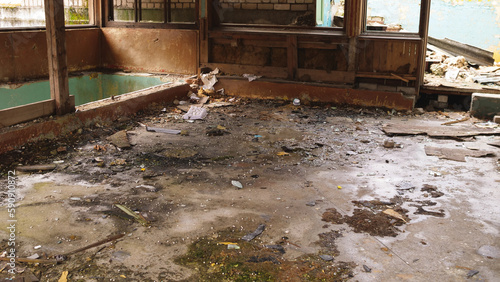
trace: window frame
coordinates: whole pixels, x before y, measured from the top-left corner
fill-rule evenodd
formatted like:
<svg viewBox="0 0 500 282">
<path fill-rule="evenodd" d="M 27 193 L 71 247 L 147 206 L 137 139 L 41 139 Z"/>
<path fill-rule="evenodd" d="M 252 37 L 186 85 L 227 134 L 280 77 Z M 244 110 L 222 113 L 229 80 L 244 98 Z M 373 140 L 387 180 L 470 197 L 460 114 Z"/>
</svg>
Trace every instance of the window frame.
<svg viewBox="0 0 500 282">
<path fill-rule="evenodd" d="M 152 28 L 189 29 L 197 29 L 199 26 L 199 10 L 200 0 L 195 0 L 195 21 L 182 23 L 183 22 L 169 22 L 171 19 L 171 0 L 163 0 L 164 7 L 168 7 L 168 9 L 163 9 L 164 18 L 164 22 L 141 22 L 141 0 L 134 0 L 134 21 L 127 22 L 123 21 L 113 21 L 114 13 L 113 0 L 102 0 L 102 11 L 103 9 L 102 18 L 102 27 L 115 27 L 138 28 Z"/>
<path fill-rule="evenodd" d="M 97 11 L 96 7 L 98 7 L 98 0 L 89 0 L 88 3 L 89 24 L 67 25 L 65 23 L 65 30 L 80 29 L 95 28 L 99 27 Z M 9 27 L 0 27 L 0 32 L 8 32 L 29 31 L 45 31 L 47 26 L 43 25 L 43 26 Z M 44 12 L 45 14 L 45 9 Z"/>
</svg>

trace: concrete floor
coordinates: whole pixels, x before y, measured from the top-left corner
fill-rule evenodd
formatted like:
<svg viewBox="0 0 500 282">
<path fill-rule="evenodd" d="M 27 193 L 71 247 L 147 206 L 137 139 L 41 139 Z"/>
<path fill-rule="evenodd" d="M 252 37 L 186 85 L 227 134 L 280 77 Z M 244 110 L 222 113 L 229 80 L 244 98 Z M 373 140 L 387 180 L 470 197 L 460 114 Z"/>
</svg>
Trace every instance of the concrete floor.
<svg viewBox="0 0 500 282">
<path fill-rule="evenodd" d="M 494 135 L 465 139 L 434 139 L 425 135 L 388 137 L 381 129 L 384 124 L 403 123 L 409 127 L 427 124 L 438 128 L 442 122 L 462 118 L 466 113 L 426 113 L 422 115 L 391 113 L 382 110 L 321 106 L 293 106 L 287 101 L 236 101 L 231 106 L 210 108 L 207 118 L 190 123 L 181 120 L 181 113 L 170 105 L 164 112 L 161 105 L 151 109 L 151 114 L 124 122 L 132 148 L 119 150 L 105 138 L 118 130 L 116 124 L 84 129 L 78 134 L 89 136 L 93 131 L 106 132 L 74 145 L 66 144 L 68 151 L 50 156 L 51 161 L 63 160 L 53 172 L 17 175 L 17 257 L 27 257 L 36 254 L 49 257 L 66 253 L 101 240 L 112 234 L 126 234 L 123 238 L 73 255 L 61 264 L 17 264 L 18 269 L 33 273 L 42 281 L 56 281 L 66 270 L 70 281 L 221 281 L 211 275 L 220 270 L 215 262 L 207 261 L 205 266 L 190 267 L 174 261 L 201 239 L 226 240 L 221 232 L 230 229 L 233 235 L 232 241 L 241 245 L 240 250 L 227 250 L 225 245 L 219 246 L 225 253 L 250 251 L 240 237 L 254 231 L 260 223 L 266 225 L 264 232 L 250 243 L 254 249 L 262 250 L 262 245 L 283 244 L 286 253 L 271 253 L 279 262 L 242 262 L 246 265 L 262 264 L 277 270 L 276 281 L 319 281 L 323 277 L 308 270 L 284 273 L 283 266 L 303 260 L 305 256 L 333 255 L 334 261 L 316 260 L 324 276 L 341 262 L 349 263 L 351 273 L 322 280 L 383 281 L 500 281 L 500 166 L 497 148 L 486 144 L 500 139 Z M 467 157 L 465 163 L 425 155 L 424 146 L 496 151 L 496 156 L 480 158 Z M 113 204 L 122 204 L 137 212 L 150 222 L 149 228 L 129 218 Z M 136 122 L 152 126 L 189 131 L 187 136 L 148 132 Z M 377 218 L 388 222 L 396 237 L 373 235 Z M 343 215 L 343 224 L 322 221 L 327 209 L 334 209 Z M 389 139 L 402 146 L 386 149 L 382 144 Z M 332 231 L 339 235 L 327 242 L 321 235 Z M 369 211 L 366 218 L 354 218 L 355 210 Z M 431 184 L 441 196 L 421 189 Z M 382 214 L 387 208 L 397 211 L 396 217 Z M 471 120 L 451 126 L 473 126 Z M 8 222 L 5 208 L 0 217 L 1 222 Z M 1 238 L 9 238 L 6 229 L 1 228 Z M 238 180 L 244 188 L 239 189 L 230 183 Z M 1 187 L 6 190 L 7 180 L 3 177 Z M 367 223 L 369 228 L 362 231 L 356 229 Z M 8 277 L 8 265 L 0 277 Z M 208 136 L 207 131 L 223 135 Z M 238 280 L 233 274 L 227 281 Z"/>
</svg>

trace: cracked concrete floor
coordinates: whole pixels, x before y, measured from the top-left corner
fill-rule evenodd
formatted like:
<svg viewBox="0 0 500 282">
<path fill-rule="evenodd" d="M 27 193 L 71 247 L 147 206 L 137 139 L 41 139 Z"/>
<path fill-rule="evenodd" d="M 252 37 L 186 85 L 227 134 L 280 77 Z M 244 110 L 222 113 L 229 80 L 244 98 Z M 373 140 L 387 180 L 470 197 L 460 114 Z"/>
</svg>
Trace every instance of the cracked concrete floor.
<svg viewBox="0 0 500 282">
<path fill-rule="evenodd" d="M 114 124 L 104 124 L 75 133 L 83 136 L 78 143 L 54 144 L 67 147 L 51 155 L 42 162 L 59 161 L 56 170 L 44 173 L 22 174 L 17 170 L 16 255 L 22 258 L 37 254 L 44 258 L 67 253 L 115 234 L 125 234 L 124 238 L 76 253 L 60 264 L 37 264 L 17 263 L 17 277 L 32 273 L 41 281 L 56 281 L 64 270 L 69 272 L 69 281 L 221 281 L 221 277 L 228 281 L 274 280 L 279 281 L 464 281 L 469 280 L 498 281 L 500 274 L 500 185 L 498 148 L 486 144 L 500 139 L 494 136 L 479 136 L 467 139 L 434 139 L 424 135 L 388 137 L 381 129 L 384 124 L 402 122 L 407 126 L 438 123 L 463 117 L 464 113 L 447 113 L 448 118 L 438 113 L 413 114 L 389 113 L 382 110 L 326 106 L 293 106 L 283 101 L 260 101 L 236 100 L 232 106 L 211 108 L 206 119 L 189 122 L 182 120 L 180 112 L 172 105 L 151 107 L 149 114 Z M 231 242 L 242 245 L 240 249 L 229 250 L 223 244 L 200 265 L 179 262 L 202 239 L 223 240 L 223 230 L 232 230 Z M 223 273 L 216 255 L 243 254 L 250 251 L 266 252 L 263 245 L 282 245 L 285 252 L 266 253 L 271 259 L 259 262 L 240 260 L 240 270 Z M 496 152 L 496 156 L 480 158 L 467 157 L 465 163 L 425 155 L 424 146 L 471 148 Z M 125 128 L 132 148 L 124 150 L 118 149 L 106 138 L 119 129 Z M 137 122 L 150 126 L 189 131 L 189 136 L 149 132 Z M 114 205 L 125 205 L 151 223 L 144 227 Z M 265 224 L 267 229 L 247 246 L 240 236 L 254 231 L 259 224 Z M 1 222 L 7 222 L 7 178 L 3 177 Z M 339 276 L 333 267 L 342 262 L 349 264 L 348 271 Z M 339 214 L 340 221 L 329 220 L 324 213 L 333 210 Z M 384 148 L 384 142 L 390 138 L 397 144 L 394 148 Z M 296 266 L 308 255 L 309 268 Z M 334 234 L 338 234 L 327 243 L 321 234 Z M 271 270 L 269 276 L 257 276 L 264 272 L 259 265 Z M 333 261 L 322 260 L 318 255 L 332 255 Z M 242 266 L 253 267 L 249 276 L 242 270 Z M 1 238 L 8 239 L 9 233 L 2 227 Z M 232 186 L 231 181 L 240 181 L 243 189 Z M 7 264 L 0 277 L 9 277 Z M 294 272 L 284 268 L 294 262 Z M 2 248 L 7 250 L 7 240 L 2 240 Z M 396 212 L 393 216 L 382 213 L 388 210 Z"/>
</svg>

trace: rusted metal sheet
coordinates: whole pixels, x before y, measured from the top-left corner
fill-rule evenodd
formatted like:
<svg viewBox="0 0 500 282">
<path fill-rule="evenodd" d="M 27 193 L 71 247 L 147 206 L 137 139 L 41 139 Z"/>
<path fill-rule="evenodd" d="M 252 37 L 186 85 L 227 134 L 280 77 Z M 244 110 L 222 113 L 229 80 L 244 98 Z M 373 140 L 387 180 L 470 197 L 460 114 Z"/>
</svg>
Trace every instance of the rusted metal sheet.
<svg viewBox="0 0 500 282">
<path fill-rule="evenodd" d="M 217 89 L 224 88 L 225 92 L 231 95 L 263 99 L 280 97 L 289 99 L 293 98 L 308 99 L 312 101 L 326 102 L 338 104 L 348 104 L 362 106 L 382 107 L 400 110 L 409 110 L 413 108 L 414 102 L 414 98 L 408 98 L 399 93 L 367 90 L 344 88 L 338 88 L 330 86 L 314 84 L 296 83 L 284 81 L 282 82 L 263 80 L 258 80 L 250 82 L 245 79 L 225 77 L 218 77 L 219 81 L 216 85 Z"/>
<path fill-rule="evenodd" d="M 103 37 L 102 54 L 102 62 L 104 67 L 114 69 L 125 69 L 143 72 L 173 73 L 186 74 L 193 74 L 197 72 L 197 31 L 191 30 L 151 29 L 111 28 L 102 28 Z"/>
<path fill-rule="evenodd" d="M 53 120 L 29 124 L 21 128 L 12 128 L 6 132 L 0 133 L 0 154 L 10 151 L 28 142 L 39 140 L 56 138 L 61 135 L 67 134 L 77 129 L 94 123 L 96 118 L 100 122 L 113 121 L 121 117 L 131 115 L 155 102 L 167 102 L 184 97 L 190 89 L 188 83 L 146 95 L 139 96 L 126 100 L 120 100 L 98 108 L 79 112 L 59 117 Z"/>
</svg>

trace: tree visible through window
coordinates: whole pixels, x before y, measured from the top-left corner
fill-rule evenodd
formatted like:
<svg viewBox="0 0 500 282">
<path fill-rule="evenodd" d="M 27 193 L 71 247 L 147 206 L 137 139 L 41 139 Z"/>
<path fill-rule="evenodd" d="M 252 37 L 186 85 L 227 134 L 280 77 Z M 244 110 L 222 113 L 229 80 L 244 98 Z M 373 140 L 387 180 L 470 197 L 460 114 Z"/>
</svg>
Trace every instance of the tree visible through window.
<svg viewBox="0 0 500 282">
<path fill-rule="evenodd" d="M 0 28 L 23 27 L 41 27 L 45 26 L 45 19 L 44 0 L 0 0 Z M 89 4 L 88 0 L 64 0 L 65 14 L 65 19 L 66 25 L 75 25 L 90 24 L 89 11 Z"/>
</svg>

